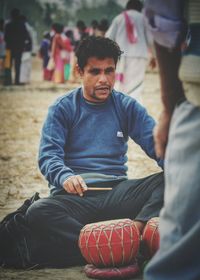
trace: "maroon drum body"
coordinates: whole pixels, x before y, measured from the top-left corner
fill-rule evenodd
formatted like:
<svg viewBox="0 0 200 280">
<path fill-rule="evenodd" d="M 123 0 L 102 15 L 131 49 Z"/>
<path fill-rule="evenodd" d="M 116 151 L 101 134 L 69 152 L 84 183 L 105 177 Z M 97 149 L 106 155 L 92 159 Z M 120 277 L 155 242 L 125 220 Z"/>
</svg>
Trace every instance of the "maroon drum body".
<svg viewBox="0 0 200 280">
<path fill-rule="evenodd" d="M 160 239 L 159 234 L 159 217 L 154 217 L 148 221 L 145 227 L 143 232 L 142 239 L 147 249 L 147 257 L 150 258 L 155 254 L 159 247 L 159 243 Z"/>
<path fill-rule="evenodd" d="M 138 252 L 139 246 L 139 232 L 135 224 L 132 220 L 128 219 L 120 219 L 116 220 L 103 221 L 96 223 L 88 224 L 82 228 L 79 238 L 79 247 L 83 256 L 89 264 L 92 264 L 98 267 L 106 267 L 123 266 L 132 263 L 134 259 Z"/>
</svg>

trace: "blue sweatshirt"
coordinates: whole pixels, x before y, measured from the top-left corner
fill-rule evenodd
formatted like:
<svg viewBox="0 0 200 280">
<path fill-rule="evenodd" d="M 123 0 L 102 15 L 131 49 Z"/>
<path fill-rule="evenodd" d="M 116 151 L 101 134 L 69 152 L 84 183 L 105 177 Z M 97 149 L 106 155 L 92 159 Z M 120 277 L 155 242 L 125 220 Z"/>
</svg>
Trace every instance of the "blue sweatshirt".
<svg viewBox="0 0 200 280">
<path fill-rule="evenodd" d="M 83 177 L 86 183 L 90 182 L 92 183 L 104 180 L 114 180 L 123 178 L 127 178 L 127 146 L 128 137 L 131 137 L 146 152 L 148 156 L 156 160 L 161 167 L 163 162 L 156 158 L 152 133 L 155 122 L 152 117 L 148 115 L 146 110 L 134 99 L 121 93 L 117 92 L 114 89 L 109 99 L 104 104 L 93 104 L 89 103 L 84 99 L 82 89 L 78 88 L 67 94 L 59 98 L 49 109 L 47 117 L 43 127 L 39 152 L 39 166 L 42 173 L 48 181 L 52 192 L 62 190 L 64 181 L 70 176 L 79 174 Z"/>
</svg>

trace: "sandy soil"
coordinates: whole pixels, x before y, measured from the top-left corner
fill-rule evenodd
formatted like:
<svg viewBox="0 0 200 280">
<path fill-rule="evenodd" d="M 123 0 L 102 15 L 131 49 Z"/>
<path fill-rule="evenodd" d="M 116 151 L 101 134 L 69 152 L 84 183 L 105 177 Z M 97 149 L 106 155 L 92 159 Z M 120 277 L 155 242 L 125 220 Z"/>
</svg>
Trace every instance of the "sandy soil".
<svg viewBox="0 0 200 280">
<path fill-rule="evenodd" d="M 59 96 L 66 92 L 67 90 L 79 85 L 70 83 L 63 85 L 56 86 L 52 83 L 42 81 L 41 66 L 41 62 L 38 58 L 34 58 L 31 84 L 21 87 L 11 86 L 13 87 L 6 87 L 0 86 L 0 117 L 1 121 L 0 132 L 0 220 L 8 213 L 14 210 L 21 205 L 23 201 L 31 196 L 37 191 L 39 192 L 41 197 L 48 195 L 48 190 L 47 183 L 38 170 L 37 161 L 38 146 L 39 144 L 41 127 L 47 112 L 48 106 Z M 88 279 L 83 272 L 83 267 L 76 267 L 68 269 L 45 269 L 34 271 L 29 271 L 0 269 L 0 279 L 4 279 L 8 280 L 15 279 L 29 279 L 33 280 L 46 279 L 65 279 L 69 280 Z M 146 156 L 136 144 L 129 142 L 128 162 L 129 170 L 128 174 L 130 178 L 137 178 L 146 176 L 160 170 L 157 166 L 154 161 L 150 160 Z M 143 98 L 143 103 L 147 108 L 150 114 L 157 119 L 160 111 L 160 104 L 158 75 L 155 73 L 147 73 L 145 81 L 145 88 Z M 139 277 L 136 279 L 143 279 Z"/>
</svg>

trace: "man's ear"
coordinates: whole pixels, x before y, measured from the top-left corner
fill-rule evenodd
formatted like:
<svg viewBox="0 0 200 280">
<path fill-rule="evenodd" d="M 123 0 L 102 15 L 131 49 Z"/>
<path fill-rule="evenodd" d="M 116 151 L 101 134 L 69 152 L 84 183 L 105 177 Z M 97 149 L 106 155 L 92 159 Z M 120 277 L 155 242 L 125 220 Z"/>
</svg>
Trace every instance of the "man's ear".
<svg viewBox="0 0 200 280">
<path fill-rule="evenodd" d="M 76 68 L 76 72 L 80 75 L 81 78 L 83 75 L 83 70 L 81 69 L 80 68 L 77 63 L 75 67 Z"/>
</svg>

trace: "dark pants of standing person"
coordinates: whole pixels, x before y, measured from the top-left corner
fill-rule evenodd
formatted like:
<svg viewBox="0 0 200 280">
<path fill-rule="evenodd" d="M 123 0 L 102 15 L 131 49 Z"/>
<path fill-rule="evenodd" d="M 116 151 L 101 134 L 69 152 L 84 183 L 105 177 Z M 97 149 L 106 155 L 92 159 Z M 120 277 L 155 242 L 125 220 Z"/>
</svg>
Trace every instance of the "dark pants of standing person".
<svg viewBox="0 0 200 280">
<path fill-rule="evenodd" d="M 151 218 L 158 216 L 163 204 L 164 183 L 163 172 L 140 179 L 126 180 L 117 183 L 110 182 L 94 184 L 97 187 L 113 187 L 112 191 L 89 191 L 85 192 L 83 198 L 76 195 L 65 193 L 46 198 L 41 199 L 35 202 L 28 210 L 25 217 L 33 235 L 39 242 L 40 246 L 39 251 L 45 252 L 44 257 L 41 252 L 38 257 L 37 250 L 37 244 L 31 253 L 32 261 L 38 263 L 45 263 L 57 262 L 58 266 L 63 266 L 74 265 L 84 263 L 78 246 L 78 242 L 80 231 L 85 224 L 106 220 L 128 218 L 145 222 Z M 44 248 L 41 251 L 41 243 Z"/>
<path fill-rule="evenodd" d="M 15 85 L 19 85 L 20 83 L 20 69 L 21 65 L 22 53 L 21 51 L 12 51 L 12 63 L 14 60 L 15 74 Z"/>
</svg>

